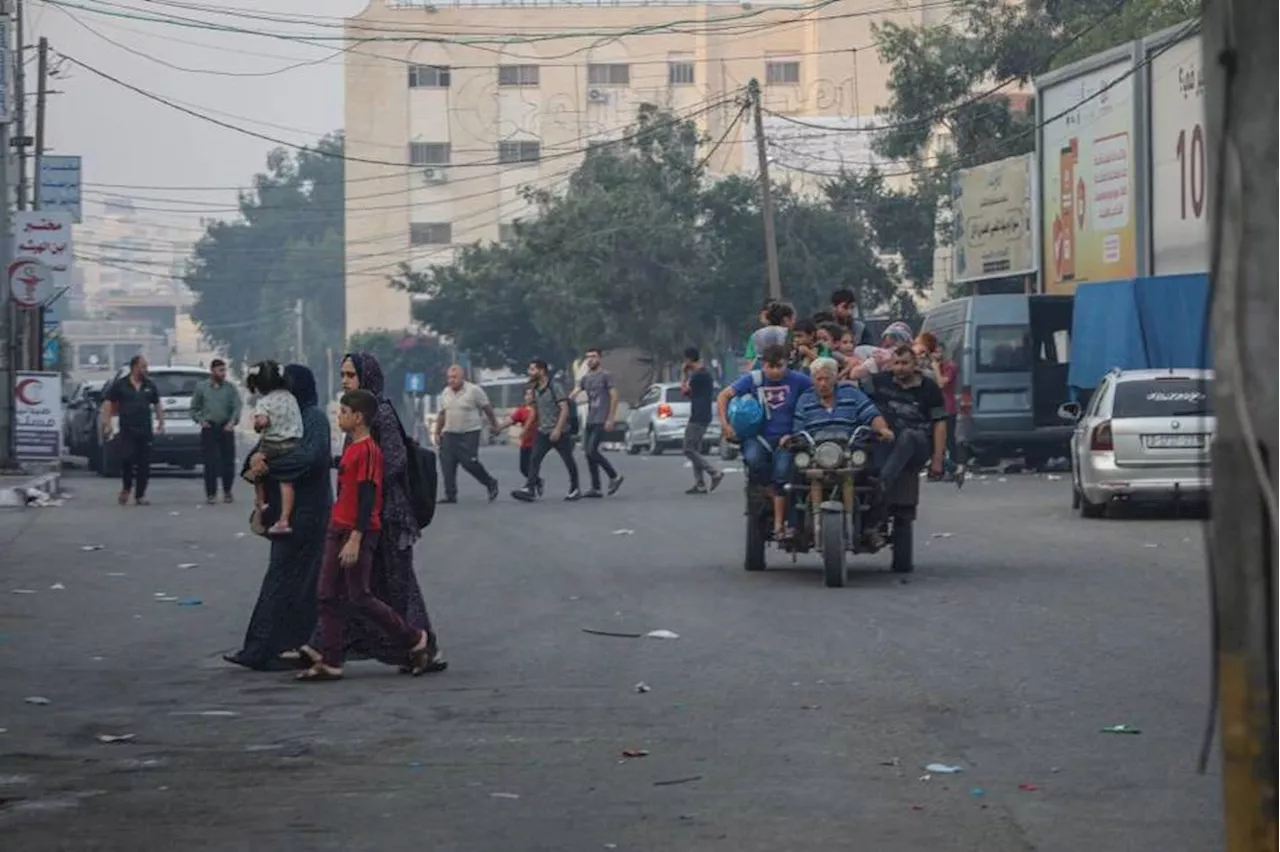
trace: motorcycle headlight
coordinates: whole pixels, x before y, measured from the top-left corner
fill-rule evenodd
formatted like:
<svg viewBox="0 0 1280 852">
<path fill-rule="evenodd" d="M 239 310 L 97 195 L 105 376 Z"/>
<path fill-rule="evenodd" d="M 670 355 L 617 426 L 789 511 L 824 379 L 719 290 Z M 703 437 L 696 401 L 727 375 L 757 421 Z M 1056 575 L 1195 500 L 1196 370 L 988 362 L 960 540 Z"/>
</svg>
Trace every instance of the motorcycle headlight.
<svg viewBox="0 0 1280 852">
<path fill-rule="evenodd" d="M 854 468 L 861 468 L 866 465 L 868 458 L 866 451 L 861 449 L 856 449 L 851 454 L 851 463 Z"/>
<path fill-rule="evenodd" d="M 807 452 L 798 452 L 794 458 L 795 464 L 797 468 L 802 470 L 808 468 L 811 463 L 811 458 Z"/>
<path fill-rule="evenodd" d="M 844 453 L 843 448 L 833 442 L 826 442 L 818 446 L 815 452 L 815 460 L 818 466 L 825 469 L 831 469 L 839 467 L 843 459 Z"/>
</svg>

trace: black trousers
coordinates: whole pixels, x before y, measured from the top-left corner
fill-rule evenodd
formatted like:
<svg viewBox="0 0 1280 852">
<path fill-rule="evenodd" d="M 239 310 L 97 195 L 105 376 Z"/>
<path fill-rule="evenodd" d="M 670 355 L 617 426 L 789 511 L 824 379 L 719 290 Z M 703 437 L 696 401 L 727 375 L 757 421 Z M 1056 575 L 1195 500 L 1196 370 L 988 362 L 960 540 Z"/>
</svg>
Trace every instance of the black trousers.
<svg viewBox="0 0 1280 852">
<path fill-rule="evenodd" d="M 116 440 L 121 463 L 122 491 L 133 492 L 137 500 L 145 497 L 150 475 L 152 434 L 121 431 Z"/>
<path fill-rule="evenodd" d="M 932 435 L 922 430 L 905 429 L 897 432 L 894 440 L 879 465 L 879 474 L 881 485 L 881 495 L 874 513 L 877 521 L 882 523 L 886 520 L 889 507 L 889 502 L 903 476 L 915 476 L 930 461 L 932 454 Z"/>
<path fill-rule="evenodd" d="M 604 435 L 604 424 L 588 424 L 585 428 L 585 437 L 584 448 L 592 489 L 599 491 L 601 486 L 600 471 L 603 470 L 610 480 L 617 479 L 617 473 L 613 466 L 605 457 L 600 448 Z"/>
<path fill-rule="evenodd" d="M 557 452 L 565 464 L 570 480 L 570 491 L 579 490 L 579 472 L 573 452 L 573 438 L 567 435 L 562 435 L 559 441 L 553 443 L 548 434 L 539 432 L 536 436 L 532 455 L 530 459 L 526 485 L 528 490 L 535 491 L 541 481 L 540 472 L 543 459 L 553 450 Z"/>
<path fill-rule="evenodd" d="M 223 424 L 215 424 L 201 431 L 201 450 L 204 480 L 206 495 L 211 498 L 215 496 L 219 479 L 221 480 L 223 494 L 230 494 L 234 477 L 236 438 L 234 431 L 228 431 Z"/>
<path fill-rule="evenodd" d="M 440 455 L 445 498 L 457 499 L 457 470 L 460 464 L 463 469 L 487 488 L 494 480 L 478 459 L 481 431 L 474 431 L 465 433 L 455 433 L 445 432 L 441 434 Z"/>
</svg>

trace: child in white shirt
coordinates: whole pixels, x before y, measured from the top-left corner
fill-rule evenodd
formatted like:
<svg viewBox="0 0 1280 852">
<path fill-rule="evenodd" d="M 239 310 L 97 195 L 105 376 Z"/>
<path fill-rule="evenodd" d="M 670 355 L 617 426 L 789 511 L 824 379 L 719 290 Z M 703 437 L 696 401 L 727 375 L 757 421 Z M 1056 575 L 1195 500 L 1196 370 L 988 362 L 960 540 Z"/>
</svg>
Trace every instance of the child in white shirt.
<svg viewBox="0 0 1280 852">
<path fill-rule="evenodd" d="M 250 368 L 245 386 L 257 399 L 252 411 L 253 427 L 260 437 L 256 452 L 262 453 L 269 461 L 291 452 L 297 445 L 303 434 L 303 424 L 300 409 L 295 398 L 288 388 L 280 365 L 273 361 L 263 361 Z M 279 518 L 265 533 L 271 537 L 292 534 L 291 519 L 294 502 L 294 491 L 292 482 L 279 481 L 281 504 Z M 255 485 L 255 507 L 253 525 L 260 532 L 262 514 L 267 502 L 267 473 L 255 479 L 250 473 L 245 475 Z"/>
</svg>

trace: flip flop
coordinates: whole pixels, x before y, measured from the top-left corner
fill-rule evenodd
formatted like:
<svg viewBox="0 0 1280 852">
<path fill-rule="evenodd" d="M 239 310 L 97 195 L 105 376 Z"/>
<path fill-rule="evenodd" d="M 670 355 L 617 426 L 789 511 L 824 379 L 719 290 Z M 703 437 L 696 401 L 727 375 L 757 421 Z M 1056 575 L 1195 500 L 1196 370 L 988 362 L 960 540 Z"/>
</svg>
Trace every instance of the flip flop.
<svg viewBox="0 0 1280 852">
<path fill-rule="evenodd" d="M 317 664 L 296 675 L 295 680 L 302 683 L 323 682 L 329 682 L 342 680 L 345 677 L 341 671 L 335 673 L 326 668 L 321 664 Z"/>
</svg>

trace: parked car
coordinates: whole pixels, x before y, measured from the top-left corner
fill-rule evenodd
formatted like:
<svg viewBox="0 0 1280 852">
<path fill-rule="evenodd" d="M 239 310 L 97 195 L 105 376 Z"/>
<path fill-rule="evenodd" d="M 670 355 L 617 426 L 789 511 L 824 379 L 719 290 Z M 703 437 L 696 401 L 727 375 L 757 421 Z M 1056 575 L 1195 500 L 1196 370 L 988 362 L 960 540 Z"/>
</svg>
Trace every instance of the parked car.
<svg viewBox="0 0 1280 852">
<path fill-rule="evenodd" d="M 102 379 L 81 382 L 71 393 L 65 403 L 63 438 L 64 451 L 68 454 L 87 458 L 91 469 L 95 469 L 99 460 L 100 410 L 101 400 L 106 382 Z"/>
<path fill-rule="evenodd" d="M 1070 296 L 1003 294 L 969 297 L 948 301 L 928 312 L 921 327 L 936 334 L 947 355 L 956 365 L 957 439 L 980 466 L 993 466 L 1008 457 L 1023 457 L 1029 466 L 1037 467 L 1065 454 L 1072 430 L 1058 417 L 1058 407 L 1070 399 L 1067 381 L 1070 357 L 1074 297 Z"/>
<path fill-rule="evenodd" d="M 185 470 L 191 470 L 201 463 L 200 428 L 191 418 L 190 410 L 193 393 L 198 383 L 208 378 L 208 369 L 201 367 L 173 366 L 158 366 L 150 368 L 150 377 L 157 387 L 165 414 L 165 430 L 163 435 L 156 435 L 152 445 L 151 463 L 177 466 Z M 104 476 L 118 476 L 120 471 L 120 462 L 115 449 L 114 439 L 102 447 L 98 472 Z M 127 368 L 122 368 L 112 380 L 117 380 L 127 375 Z M 118 422 L 113 417 L 113 430 L 118 429 Z"/>
<path fill-rule="evenodd" d="M 1102 517 L 1113 502 L 1136 499 L 1206 499 L 1211 488 L 1210 448 L 1216 432 L 1216 418 L 1212 409 L 1212 370 L 1126 370 L 1107 373 L 1083 412 L 1078 402 L 1061 405 L 1061 417 L 1076 422 L 1070 449 L 1072 468 L 1072 507 L 1085 517 Z"/>
<path fill-rule="evenodd" d="M 651 385 L 627 414 L 626 433 L 623 441 L 628 453 L 635 455 L 645 450 L 652 455 L 659 455 L 667 449 L 680 449 L 683 445 L 684 434 L 690 413 L 690 403 L 679 383 L 661 383 Z M 713 402 L 712 421 L 709 425 L 704 440 L 703 452 L 708 452 L 711 447 L 720 445 L 721 427 Z"/>
</svg>

